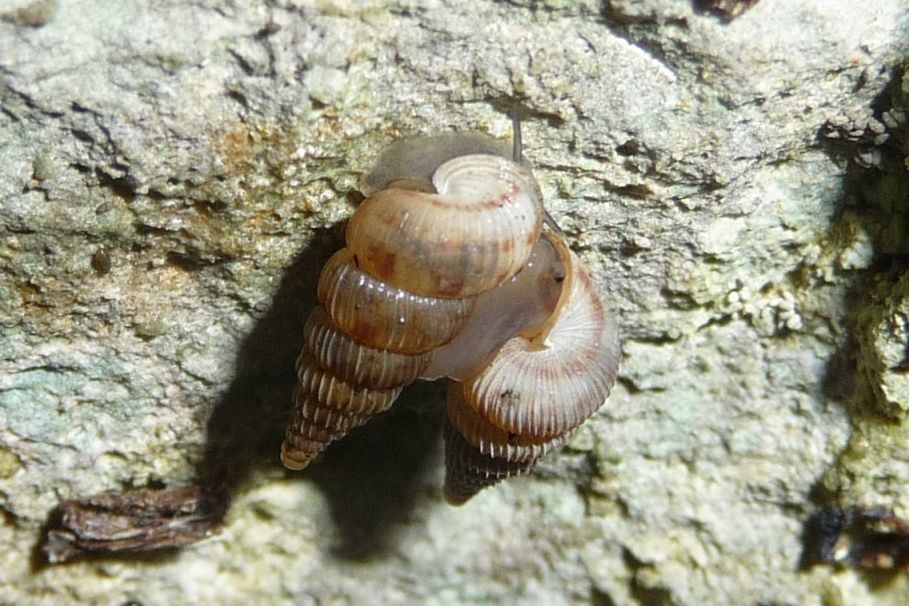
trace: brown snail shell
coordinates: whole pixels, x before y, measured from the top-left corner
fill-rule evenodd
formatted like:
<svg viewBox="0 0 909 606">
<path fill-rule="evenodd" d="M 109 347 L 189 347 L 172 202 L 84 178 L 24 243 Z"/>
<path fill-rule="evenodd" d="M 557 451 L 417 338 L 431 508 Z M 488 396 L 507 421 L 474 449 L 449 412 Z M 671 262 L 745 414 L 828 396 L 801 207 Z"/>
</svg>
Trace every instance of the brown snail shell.
<svg viewBox="0 0 909 606">
<path fill-rule="evenodd" d="M 555 311 L 539 333 L 532 336 L 518 336 L 506 342 L 481 373 L 467 380 L 464 386 L 465 400 L 482 416 L 505 431 L 519 435 L 558 436 L 570 431 L 592 415 L 606 400 L 616 379 L 620 352 L 617 326 L 613 317 L 608 313 L 587 270 L 559 237 L 558 242 L 567 269 L 561 296 Z"/>
<path fill-rule="evenodd" d="M 417 295 L 376 278 L 359 267 L 350 251 L 346 247 L 330 258 L 324 267 L 318 284 L 318 298 L 336 327 L 357 342 L 380 345 L 395 352 L 422 353 L 430 351 L 448 342 L 455 336 L 471 313 L 474 305 L 474 298 L 448 299 Z"/>
<path fill-rule="evenodd" d="M 533 463 L 553 449 L 562 445 L 568 436 L 567 432 L 557 436 L 542 436 L 531 433 L 519 434 L 510 432 L 495 425 L 479 413 L 465 401 L 464 392 L 466 384 L 453 382 L 448 385 L 447 414 L 449 422 L 468 444 L 472 446 L 485 456 L 514 462 Z"/>
<path fill-rule="evenodd" d="M 304 330 L 306 344 L 298 364 L 299 384 L 294 397 L 294 411 L 282 450 L 282 461 L 291 469 L 302 469 L 331 442 L 379 411 L 379 406 L 367 412 L 358 402 L 379 390 L 385 395 L 413 381 L 427 369 L 434 350 L 453 338 L 470 316 L 474 303 L 472 295 L 511 278 L 526 264 L 540 231 L 543 213 L 539 190 L 528 169 L 505 158 L 486 154 L 452 155 L 452 144 L 460 150 L 493 152 L 500 147 L 486 138 L 448 136 L 425 141 L 435 151 L 414 163 L 416 172 L 393 166 L 382 167 L 393 187 L 374 192 L 351 217 L 346 234 L 347 246 L 324 266 L 319 285 L 320 306 L 311 313 Z M 426 256 L 423 268 L 443 265 L 429 280 L 414 280 L 421 272 L 413 256 Z M 503 224 L 478 230 L 469 227 L 491 211 Z M 306 388 L 315 375 L 320 376 L 320 389 Z M 419 244 L 419 240 L 434 238 L 438 229 L 442 235 L 432 244 Z M 340 388 L 345 394 L 338 406 L 333 391 Z M 415 146 L 403 155 L 417 157 Z M 390 405 L 398 394 L 394 391 L 386 405 Z M 439 162 L 433 166 L 426 158 Z M 404 182 L 412 189 L 400 188 Z"/>
<path fill-rule="evenodd" d="M 310 315 L 304 327 L 304 334 L 308 350 L 312 355 L 317 366 L 331 370 L 338 377 L 356 384 L 372 388 L 385 389 L 409 384 L 421 374 L 429 364 L 430 353 L 406 354 L 359 343 L 333 325 L 329 316 L 322 307 L 317 307 Z"/>
<path fill-rule="evenodd" d="M 306 322 L 304 350 L 298 361 L 298 384 L 294 392 L 294 410 L 281 455 L 287 468 L 302 469 L 334 440 L 390 406 L 403 386 L 418 378 L 452 377 L 461 382 L 450 384 L 446 430 L 446 499 L 461 504 L 484 487 L 532 468 L 540 458 L 563 443 L 574 429 L 602 405 L 615 381 L 619 356 L 618 330 L 587 271 L 557 232 L 544 228 L 540 189 L 524 162 L 511 160 L 499 142 L 478 134 L 448 134 L 397 142 L 381 155 L 379 165 L 363 179 L 362 190 L 369 196 L 351 217 L 346 231 L 346 246 L 324 266 L 318 289 L 320 305 Z"/>
<path fill-rule="evenodd" d="M 297 360 L 297 370 L 298 382 L 295 388 L 302 395 L 318 401 L 328 408 L 350 415 L 371 415 L 386 410 L 395 400 L 401 391 L 401 387 L 394 387 L 386 389 L 369 388 L 341 379 L 332 373 L 319 367 L 305 348 Z"/>
<path fill-rule="evenodd" d="M 379 191 L 363 202 L 348 222 L 346 235 L 347 245 L 360 267 L 373 276 L 416 294 L 439 297 L 462 298 L 493 288 L 517 273 L 526 262 L 539 235 L 543 220 L 543 206 L 537 195 L 538 188 L 531 174 L 520 165 L 504 158 L 488 155 L 469 155 L 448 160 L 433 173 L 433 182 L 438 194 L 394 188 Z"/>
<path fill-rule="evenodd" d="M 470 444 L 466 440 L 450 422 L 445 422 L 443 435 L 445 443 L 445 466 L 444 497 L 449 504 L 460 505 L 465 503 L 483 489 L 509 478 L 528 472 L 533 466 L 533 462 L 517 462 L 485 455 L 477 448 Z"/>
<path fill-rule="evenodd" d="M 460 384 L 454 382 L 448 387 L 447 420 L 459 438 L 447 435 L 445 494 L 450 503 L 459 504 L 483 488 L 531 469 L 541 457 L 564 443 L 574 429 L 604 403 L 615 381 L 620 354 L 617 325 L 607 312 L 587 271 L 559 236 L 543 233 L 555 246 L 564 270 L 564 279 L 558 302 L 549 318 L 538 328 L 530 327 L 505 343 L 479 373 Z"/>
<path fill-rule="evenodd" d="M 333 373 L 318 366 L 305 347 L 297 361 L 298 382 L 293 391 L 293 412 L 281 454 L 282 461 L 287 468 L 295 470 L 303 469 L 333 441 L 342 437 L 352 429 L 366 422 L 372 416 L 389 408 L 401 391 L 401 387 L 386 389 L 374 389 L 355 384 L 337 377 Z"/>
</svg>

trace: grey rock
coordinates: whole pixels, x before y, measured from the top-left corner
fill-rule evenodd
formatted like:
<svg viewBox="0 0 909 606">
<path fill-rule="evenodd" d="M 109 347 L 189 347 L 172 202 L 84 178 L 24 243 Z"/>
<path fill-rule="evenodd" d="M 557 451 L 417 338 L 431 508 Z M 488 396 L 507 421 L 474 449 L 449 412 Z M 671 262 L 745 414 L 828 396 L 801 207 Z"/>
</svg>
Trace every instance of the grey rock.
<svg viewBox="0 0 909 606">
<path fill-rule="evenodd" d="M 828 131 L 883 155 L 864 162 L 884 171 L 896 124 L 905 107 L 881 116 L 874 104 L 909 51 L 909 2 L 761 1 L 728 23 L 685 0 L 577 2 L 328 1 L 58 2 L 0 1 L 0 509 L 0 603 L 434 604 L 906 604 L 909 588 L 901 581 L 877 590 L 855 571 L 820 566 L 800 573 L 801 529 L 818 482 L 854 503 L 887 501 L 907 516 L 905 452 L 891 446 L 861 451 L 858 435 L 897 445 L 890 433 L 862 423 L 851 403 L 853 372 L 836 373 L 834 363 L 855 328 L 849 297 L 873 270 L 874 255 L 899 253 L 886 212 L 862 214 L 842 192 L 848 163 L 822 140 Z M 624 328 L 624 366 L 610 404 L 534 474 L 486 491 L 458 510 L 440 501 L 439 389 L 420 385 L 388 417 L 335 445 L 313 469 L 297 477 L 283 473 L 277 459 L 303 319 L 312 305 L 319 266 L 342 242 L 338 225 L 354 208 L 358 177 L 386 144 L 405 134 L 474 129 L 507 139 L 515 104 L 523 115 L 525 149 L 554 215 L 611 300 Z M 29 562 L 49 513 L 61 499 L 133 487 L 187 484 L 212 475 L 229 485 L 234 501 L 221 534 L 172 554 L 146 559 L 105 559 L 35 570 Z M 888 400 L 904 411 L 909 389 L 890 369 L 877 373 Z M 892 330 L 863 350 L 890 361 L 903 337 Z M 877 332 L 889 316 L 880 309 L 864 325 Z M 886 308 L 903 315 L 904 296 Z"/>
</svg>

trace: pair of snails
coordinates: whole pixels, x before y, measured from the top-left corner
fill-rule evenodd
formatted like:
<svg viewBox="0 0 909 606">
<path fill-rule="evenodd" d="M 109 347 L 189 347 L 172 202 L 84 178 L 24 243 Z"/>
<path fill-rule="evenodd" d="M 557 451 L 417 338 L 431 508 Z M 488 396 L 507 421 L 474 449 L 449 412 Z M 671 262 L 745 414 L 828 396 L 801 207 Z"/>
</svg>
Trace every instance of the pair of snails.
<svg viewBox="0 0 909 606">
<path fill-rule="evenodd" d="M 303 469 L 333 441 L 390 407 L 403 387 L 417 379 L 450 378 L 447 397 L 445 497 L 452 504 L 462 504 L 486 486 L 530 469 L 544 454 L 557 447 L 604 403 L 616 379 L 620 352 L 616 321 L 608 312 L 587 269 L 571 251 L 543 209 L 541 190 L 521 156 L 518 131 L 512 154 L 493 138 L 476 133 L 447 133 L 401 140 L 387 148 L 360 184 L 366 198 L 347 223 L 345 247 L 328 260 L 318 282 L 319 306 L 310 314 L 304 329 L 305 344 L 297 361 L 292 416 L 280 456 L 286 468 Z"/>
</svg>

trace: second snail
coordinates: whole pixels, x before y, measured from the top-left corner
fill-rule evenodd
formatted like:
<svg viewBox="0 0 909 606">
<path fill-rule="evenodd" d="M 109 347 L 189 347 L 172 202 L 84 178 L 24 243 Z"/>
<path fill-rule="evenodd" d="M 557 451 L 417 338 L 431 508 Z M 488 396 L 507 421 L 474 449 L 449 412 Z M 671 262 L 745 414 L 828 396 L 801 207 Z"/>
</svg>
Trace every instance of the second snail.
<svg viewBox="0 0 909 606">
<path fill-rule="evenodd" d="M 391 406 L 403 387 L 417 379 L 449 378 L 445 435 L 445 497 L 451 504 L 463 504 L 483 488 L 532 468 L 540 458 L 559 445 L 606 401 L 617 376 L 620 349 L 617 326 L 588 272 L 543 210 L 541 189 L 521 156 L 518 131 L 513 150 L 480 133 L 446 133 L 400 140 L 386 149 L 360 183 L 365 199 L 348 221 L 345 246 L 325 264 L 318 283 L 319 304 L 306 321 L 303 348 L 298 358 L 292 415 L 280 456 L 288 469 L 303 469 L 333 442 Z"/>
</svg>

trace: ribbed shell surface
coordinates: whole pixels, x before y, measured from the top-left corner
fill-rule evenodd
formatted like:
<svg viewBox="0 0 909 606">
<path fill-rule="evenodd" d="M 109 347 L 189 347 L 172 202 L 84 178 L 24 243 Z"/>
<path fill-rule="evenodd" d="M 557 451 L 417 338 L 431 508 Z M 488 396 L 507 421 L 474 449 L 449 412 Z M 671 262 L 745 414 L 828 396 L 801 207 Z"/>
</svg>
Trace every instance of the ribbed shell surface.
<svg viewBox="0 0 909 606">
<path fill-rule="evenodd" d="M 402 388 L 377 389 L 363 387 L 336 377 L 333 372 L 317 367 L 310 353 L 304 348 L 298 359 L 297 366 L 298 381 L 297 388 L 303 393 L 328 407 L 349 415 L 369 415 L 383 411 L 391 405 L 400 393 Z"/>
<path fill-rule="evenodd" d="M 526 262 L 540 233 L 543 219 L 543 209 L 536 184 L 531 174 L 521 166 L 501 157 L 485 155 L 471 155 L 456 158 L 445 163 L 434 173 L 433 180 L 437 194 L 398 189 L 381 190 L 364 201 L 349 221 L 346 234 L 347 245 L 361 268 L 379 279 L 416 294 L 448 298 L 463 298 L 497 286 L 518 272 Z"/>
<path fill-rule="evenodd" d="M 325 263 L 318 286 L 319 307 L 310 314 L 304 329 L 305 346 L 298 359 L 293 413 L 280 456 L 289 469 L 303 469 L 336 439 L 391 406 L 403 387 L 418 377 L 452 377 L 464 382 L 450 384 L 445 429 L 445 494 L 450 503 L 462 504 L 483 488 L 531 469 L 540 458 L 566 441 L 571 431 L 601 407 L 615 382 L 619 358 L 618 331 L 586 269 L 569 249 L 557 226 L 545 228 L 541 191 L 519 151 L 509 154 L 501 142 L 476 133 L 447 133 L 399 141 L 385 150 L 361 183 L 366 199 L 348 221 L 345 247 Z"/>
<path fill-rule="evenodd" d="M 298 393 L 295 389 L 294 398 L 294 406 L 291 420 L 288 426 L 281 451 L 281 460 L 286 467 L 293 470 L 299 470 L 304 468 L 324 450 L 333 439 L 333 433 L 318 425 L 309 421 L 307 417 L 312 409 L 305 403 L 297 401 Z"/>
<path fill-rule="evenodd" d="M 482 453 L 474 446 L 468 443 L 448 421 L 444 429 L 445 451 L 445 469 L 444 492 L 445 498 L 450 504 L 457 505 L 463 504 L 483 489 L 511 477 L 525 473 L 533 466 L 534 462 L 517 462 L 491 457 Z"/>
<path fill-rule="evenodd" d="M 522 435 L 553 436 L 566 433 L 591 416 L 605 401 L 616 379 L 620 352 L 617 327 L 613 317 L 606 311 L 590 275 L 572 252 L 570 289 L 567 299 L 559 305 L 548 331 L 533 341 L 520 337 L 509 340 L 480 374 L 465 383 L 465 398 L 485 418 L 505 431 Z"/>
<path fill-rule="evenodd" d="M 448 387 L 447 410 L 448 418 L 453 427 L 463 436 L 466 441 L 485 455 L 510 461 L 533 463 L 551 450 L 560 446 L 565 442 L 569 434 L 554 436 L 521 435 L 509 432 L 494 425 L 480 415 L 464 400 L 462 383 L 450 383 Z"/>
<path fill-rule="evenodd" d="M 355 341 L 375 347 L 403 353 L 424 353 L 443 345 L 454 337 L 468 318 L 474 305 L 474 298 L 446 299 L 415 294 L 378 279 L 358 267 L 353 255 L 346 247 L 331 257 L 324 267 L 318 285 L 318 299 L 337 327 Z"/>
<path fill-rule="evenodd" d="M 349 414 L 324 405 L 317 400 L 311 397 L 297 385 L 294 391 L 293 398 L 295 407 L 301 419 L 307 422 L 305 427 L 301 427 L 299 432 L 303 437 L 325 441 L 333 440 L 365 422 L 370 415 Z"/>
<path fill-rule="evenodd" d="M 373 415 L 386 409 L 394 402 L 402 387 L 379 389 L 366 388 L 338 378 L 330 371 L 318 367 L 312 355 L 304 348 L 297 360 L 298 382 L 293 391 L 293 412 L 282 447 L 281 458 L 286 467 L 296 470 L 303 469 L 335 440 L 340 439 L 352 429 L 368 421 Z"/>
<path fill-rule="evenodd" d="M 310 315 L 304 328 L 306 343 L 318 366 L 331 369 L 332 373 L 344 380 L 358 385 L 375 389 L 387 389 L 402 386 L 410 383 L 425 370 L 431 358 L 428 353 L 410 355 L 369 347 L 356 342 L 333 326 L 328 315 L 321 307 L 317 307 Z"/>
</svg>

